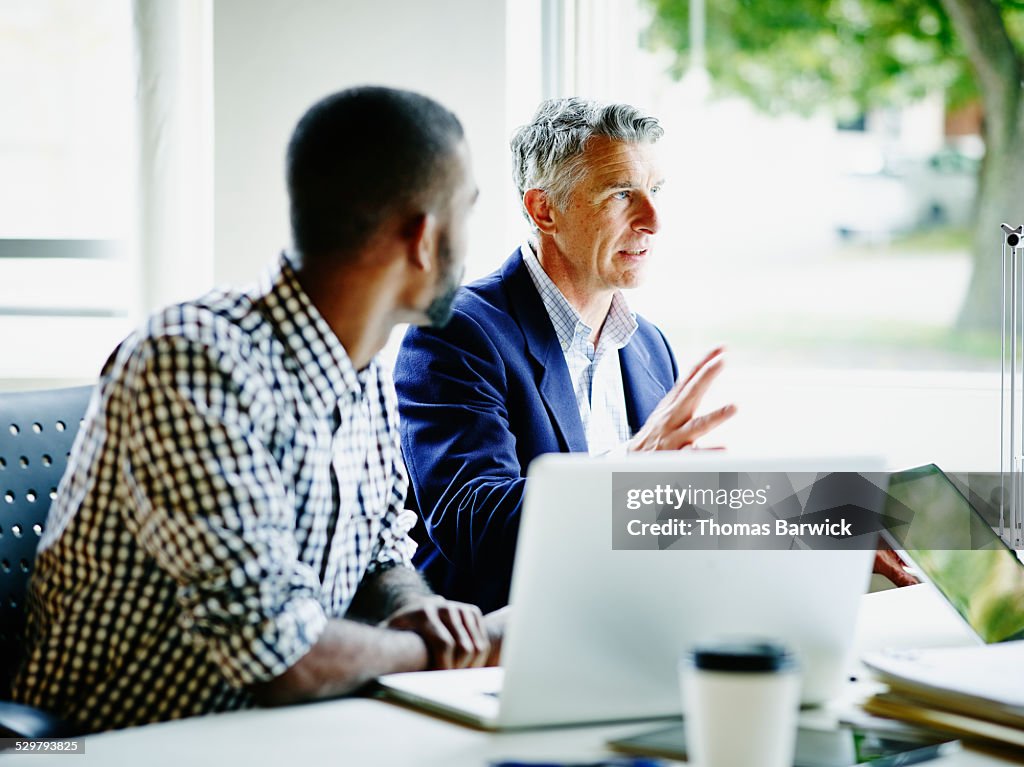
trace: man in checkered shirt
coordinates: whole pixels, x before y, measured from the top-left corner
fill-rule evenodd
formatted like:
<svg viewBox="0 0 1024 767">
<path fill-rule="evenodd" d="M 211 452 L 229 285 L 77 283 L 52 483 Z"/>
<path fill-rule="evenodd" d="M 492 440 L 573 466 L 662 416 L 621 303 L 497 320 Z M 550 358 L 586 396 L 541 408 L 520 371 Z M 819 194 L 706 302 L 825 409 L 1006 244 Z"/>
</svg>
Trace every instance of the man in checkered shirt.
<svg viewBox="0 0 1024 767">
<path fill-rule="evenodd" d="M 343 694 L 385 672 L 482 665 L 501 636 L 496 621 L 485 622 L 478 608 L 435 597 L 411 567 L 413 514 L 403 511 L 408 481 L 398 443 L 396 402 L 390 377 L 376 357 L 395 323 L 445 323 L 461 275 L 468 217 L 477 195 L 461 124 L 448 110 L 420 95 L 381 88 L 359 88 L 335 94 L 314 105 L 298 123 L 288 149 L 287 168 L 294 250 L 281 256 L 259 286 L 244 292 L 224 291 L 168 308 L 123 342 L 106 363 L 47 524 L 30 589 L 27 655 L 14 685 L 15 699 L 56 712 L 87 732 L 262 704 L 275 704 Z"/>
</svg>

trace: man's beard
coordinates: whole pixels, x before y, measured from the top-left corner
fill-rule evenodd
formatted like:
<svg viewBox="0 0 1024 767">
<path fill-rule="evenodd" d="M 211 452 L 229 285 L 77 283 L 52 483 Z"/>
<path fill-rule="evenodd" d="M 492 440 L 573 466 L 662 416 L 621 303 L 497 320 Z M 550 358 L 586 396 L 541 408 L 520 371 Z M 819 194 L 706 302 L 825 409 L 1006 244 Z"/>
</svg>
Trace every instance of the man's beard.
<svg viewBox="0 0 1024 767">
<path fill-rule="evenodd" d="M 454 269 L 452 262 L 452 255 L 449 239 L 446 234 L 442 234 L 439 241 L 438 261 L 441 269 L 440 282 L 441 293 L 434 298 L 426 310 L 426 314 L 431 327 L 440 328 L 446 326 L 452 315 L 454 301 L 462 281 L 464 268 Z"/>
</svg>

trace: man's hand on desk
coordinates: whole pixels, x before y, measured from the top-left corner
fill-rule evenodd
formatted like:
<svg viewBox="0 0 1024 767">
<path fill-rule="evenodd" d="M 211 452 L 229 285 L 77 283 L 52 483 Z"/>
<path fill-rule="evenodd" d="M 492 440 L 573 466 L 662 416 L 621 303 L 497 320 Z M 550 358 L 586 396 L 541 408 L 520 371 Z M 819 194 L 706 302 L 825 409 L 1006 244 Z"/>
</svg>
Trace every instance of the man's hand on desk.
<svg viewBox="0 0 1024 767">
<path fill-rule="evenodd" d="M 880 542 L 876 554 L 873 572 L 884 576 L 898 587 L 914 585 L 920 581 L 904 569 L 904 563 L 896 553 L 885 542 Z"/>
<path fill-rule="evenodd" d="M 386 628 L 411 631 L 420 636 L 428 650 L 430 669 L 451 669 L 483 666 L 488 662 L 492 651 L 488 628 L 479 608 L 474 605 L 446 600 L 442 597 L 433 595 L 416 599 L 398 610 L 382 622 L 381 626 Z"/>
<path fill-rule="evenodd" d="M 509 605 L 484 615 L 483 621 L 490 643 L 491 650 L 486 665 L 491 666 L 496 666 L 500 664 L 500 657 L 507 623 L 511 608 Z"/>
<path fill-rule="evenodd" d="M 258 704 L 265 705 L 280 705 L 350 693 L 382 674 L 421 670 L 426 666 L 432 669 L 462 668 L 497 664 L 509 608 L 503 608 L 484 617 L 476 606 L 446 600 L 437 595 L 414 595 L 404 600 L 403 605 L 377 627 L 351 619 L 331 620 L 311 650 L 284 672 L 275 678 L 250 685 L 249 690 Z"/>
<path fill-rule="evenodd" d="M 679 380 L 660 402 L 641 429 L 627 445 L 629 451 L 654 450 L 674 450 L 692 446 L 701 437 L 714 429 L 735 414 L 737 406 L 730 404 L 701 416 L 695 414 L 705 393 L 724 366 L 723 347 L 717 347 L 695 366 L 688 376 Z"/>
</svg>

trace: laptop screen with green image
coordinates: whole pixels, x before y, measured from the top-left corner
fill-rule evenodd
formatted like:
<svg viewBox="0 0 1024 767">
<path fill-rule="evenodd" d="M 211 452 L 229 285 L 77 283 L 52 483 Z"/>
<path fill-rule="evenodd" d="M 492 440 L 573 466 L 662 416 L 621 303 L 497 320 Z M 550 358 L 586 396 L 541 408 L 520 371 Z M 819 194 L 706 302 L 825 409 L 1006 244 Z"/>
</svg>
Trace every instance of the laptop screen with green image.
<svg viewBox="0 0 1024 767">
<path fill-rule="evenodd" d="M 1024 639 L 1024 565 L 944 473 L 936 466 L 931 464 L 893 474 L 890 479 L 885 515 L 888 519 L 888 534 L 894 547 L 901 549 L 933 584 L 986 643 Z"/>
</svg>

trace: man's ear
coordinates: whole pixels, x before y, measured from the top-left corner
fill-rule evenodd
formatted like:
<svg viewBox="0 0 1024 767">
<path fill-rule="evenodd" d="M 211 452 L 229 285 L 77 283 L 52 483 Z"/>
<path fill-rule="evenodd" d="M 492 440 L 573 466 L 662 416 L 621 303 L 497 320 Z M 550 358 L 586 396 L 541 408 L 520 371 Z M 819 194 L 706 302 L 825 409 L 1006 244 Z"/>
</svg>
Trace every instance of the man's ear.
<svg viewBox="0 0 1024 767">
<path fill-rule="evenodd" d="M 419 269 L 429 272 L 436 267 L 439 238 L 437 217 L 432 213 L 426 212 L 417 215 L 409 224 L 408 231 L 408 252 L 410 261 Z"/>
<path fill-rule="evenodd" d="M 541 189 L 528 189 L 524 194 L 524 205 L 528 214 L 539 231 L 545 234 L 554 234 L 557 229 L 553 215 L 554 211 L 547 192 Z"/>
</svg>

